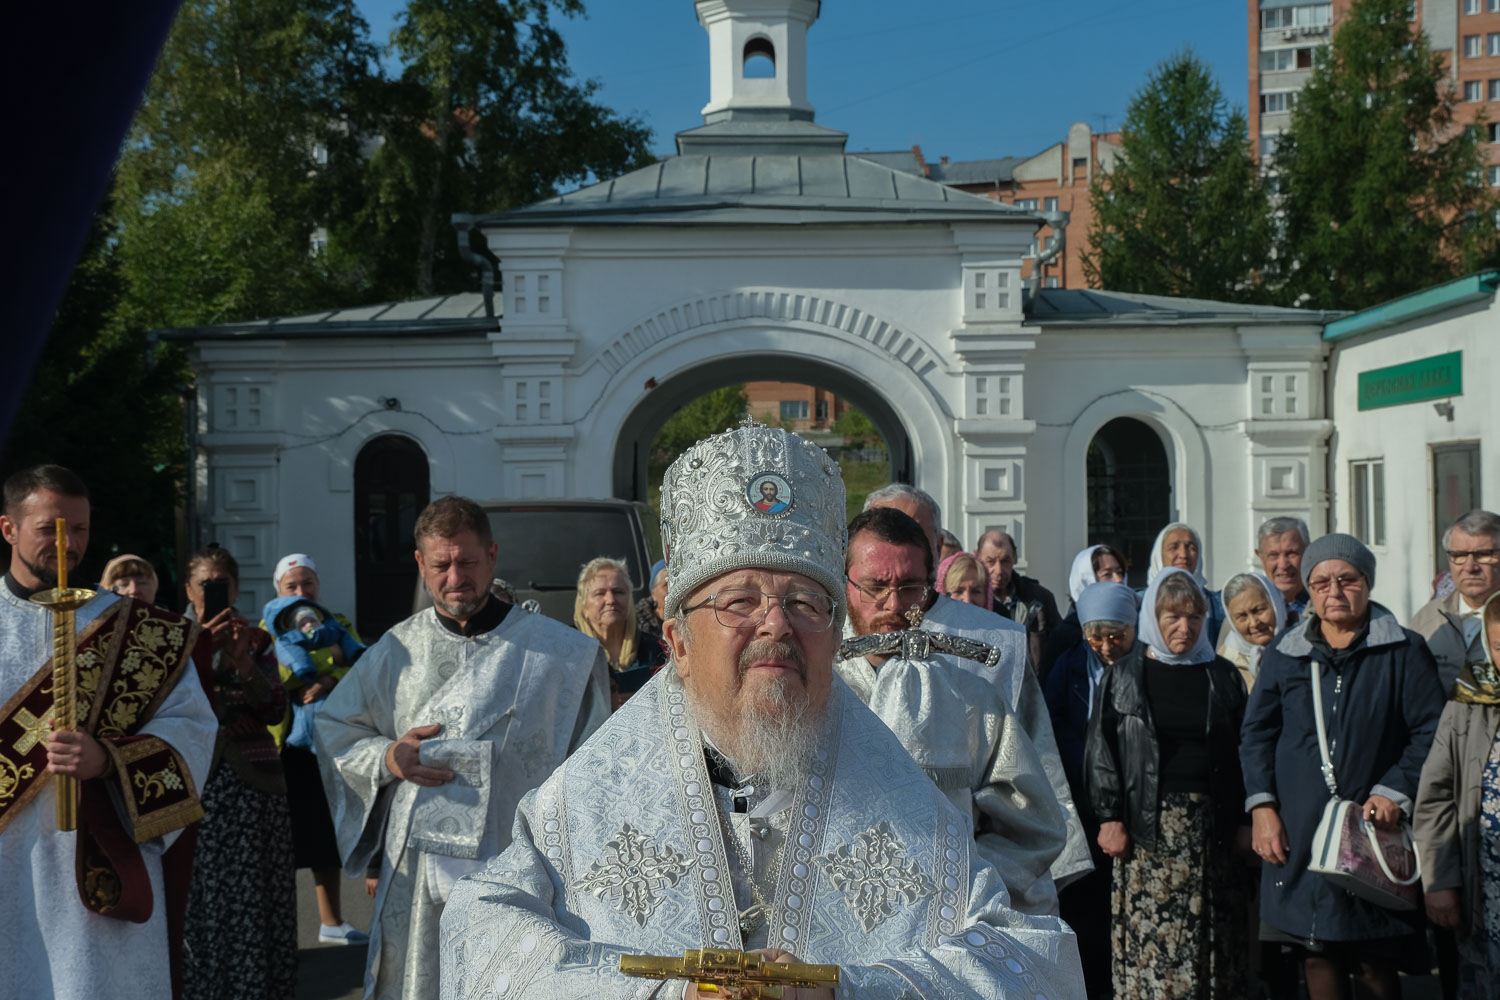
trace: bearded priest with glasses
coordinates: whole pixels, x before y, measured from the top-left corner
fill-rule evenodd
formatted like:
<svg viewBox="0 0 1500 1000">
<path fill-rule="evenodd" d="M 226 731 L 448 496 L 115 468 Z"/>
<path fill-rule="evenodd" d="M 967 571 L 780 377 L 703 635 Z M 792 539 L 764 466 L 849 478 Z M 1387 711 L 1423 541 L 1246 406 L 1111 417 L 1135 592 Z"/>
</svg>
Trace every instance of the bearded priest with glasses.
<svg viewBox="0 0 1500 1000">
<path fill-rule="evenodd" d="M 750 425 L 698 442 L 673 463 L 662 487 L 663 537 L 669 560 L 664 632 L 673 660 L 520 805 L 509 849 L 454 887 L 442 923 L 442 993 L 447 998 L 526 996 L 673 999 L 698 995 L 692 982 L 630 979 L 619 970 L 622 954 L 679 955 L 693 949 L 751 950 L 772 961 L 839 965 L 839 986 L 789 988 L 788 998 L 1073 997 L 1083 993 L 1076 942 L 1062 921 L 1013 910 L 1000 876 L 976 851 L 968 816 L 955 809 L 881 721 L 835 676 L 833 661 L 844 621 L 845 495 L 838 468 L 820 449 L 783 430 Z M 782 510 L 762 509 L 760 483 L 774 482 Z"/>
</svg>

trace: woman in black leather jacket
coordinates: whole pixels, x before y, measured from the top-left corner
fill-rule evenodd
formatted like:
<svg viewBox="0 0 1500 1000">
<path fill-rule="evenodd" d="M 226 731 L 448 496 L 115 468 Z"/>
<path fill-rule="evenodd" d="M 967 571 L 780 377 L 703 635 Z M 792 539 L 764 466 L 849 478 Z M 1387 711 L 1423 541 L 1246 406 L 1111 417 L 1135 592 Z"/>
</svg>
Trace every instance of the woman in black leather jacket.
<svg viewBox="0 0 1500 1000">
<path fill-rule="evenodd" d="M 1249 945 L 1246 921 L 1248 876 L 1231 849 L 1249 840 L 1238 754 L 1239 731 L 1248 695 L 1238 669 L 1215 654 L 1203 629 L 1209 603 L 1199 584 L 1185 571 L 1168 567 L 1154 579 L 1142 602 L 1136 648 L 1104 673 L 1086 743 L 1084 781 L 1092 807 L 1100 822 L 1099 846 L 1115 859 L 1112 903 L 1113 983 L 1116 995 L 1137 998 L 1236 998 L 1246 995 Z"/>
</svg>

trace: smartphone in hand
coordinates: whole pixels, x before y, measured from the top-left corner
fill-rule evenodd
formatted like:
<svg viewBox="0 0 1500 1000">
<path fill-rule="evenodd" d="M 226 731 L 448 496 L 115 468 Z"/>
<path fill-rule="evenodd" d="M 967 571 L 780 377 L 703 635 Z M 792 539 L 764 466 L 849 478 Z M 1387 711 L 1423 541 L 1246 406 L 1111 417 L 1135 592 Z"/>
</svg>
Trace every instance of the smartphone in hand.
<svg viewBox="0 0 1500 1000">
<path fill-rule="evenodd" d="M 204 596 L 204 606 L 203 619 L 205 623 L 212 620 L 223 611 L 229 607 L 228 580 L 217 579 L 204 581 L 202 588 Z"/>
</svg>

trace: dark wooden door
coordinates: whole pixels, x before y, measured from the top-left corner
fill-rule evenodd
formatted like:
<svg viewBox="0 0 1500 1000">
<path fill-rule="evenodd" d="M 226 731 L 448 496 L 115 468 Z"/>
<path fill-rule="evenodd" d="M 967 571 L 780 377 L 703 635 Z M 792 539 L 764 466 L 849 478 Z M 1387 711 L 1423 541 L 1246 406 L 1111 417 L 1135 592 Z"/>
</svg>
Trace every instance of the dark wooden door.
<svg viewBox="0 0 1500 1000">
<path fill-rule="evenodd" d="M 375 641 L 387 628 L 411 615 L 418 570 L 414 560 L 413 530 L 416 518 L 429 501 L 429 467 L 422 449 L 408 438 L 388 433 L 373 439 L 360 450 L 355 465 L 356 623 L 366 644 Z"/>
<path fill-rule="evenodd" d="M 1128 583 L 1137 588 L 1145 585 L 1155 535 L 1170 521 L 1171 499 L 1170 474 L 1166 452 L 1160 437 L 1144 422 L 1130 418 L 1117 418 L 1104 425 L 1090 444 L 1087 455 L 1088 537 L 1090 544 L 1107 544 L 1126 554 L 1130 564 Z"/>
</svg>

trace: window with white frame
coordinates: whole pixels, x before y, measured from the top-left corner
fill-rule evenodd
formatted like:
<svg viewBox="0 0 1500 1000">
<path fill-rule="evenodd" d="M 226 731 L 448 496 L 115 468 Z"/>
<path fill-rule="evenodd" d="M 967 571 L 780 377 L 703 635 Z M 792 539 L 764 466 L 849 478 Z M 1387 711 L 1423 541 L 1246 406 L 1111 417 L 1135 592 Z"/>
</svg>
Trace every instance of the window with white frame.
<svg viewBox="0 0 1500 1000">
<path fill-rule="evenodd" d="M 1470 15 L 1479 14 L 1482 9 L 1482 0 L 1464 0 L 1464 15 Z"/>
<path fill-rule="evenodd" d="M 1332 24 L 1332 3 L 1323 3 L 1293 7 L 1293 25 L 1299 27 L 1325 27 Z"/>
<path fill-rule="evenodd" d="M 1050 289 L 1055 289 L 1060 287 L 1060 279 L 1057 277 L 1044 277 L 1044 287 Z"/>
<path fill-rule="evenodd" d="M 1351 496 L 1351 517 L 1355 536 L 1367 544 L 1379 546 L 1385 544 L 1385 491 L 1383 467 L 1383 458 L 1350 462 Z"/>
<path fill-rule="evenodd" d="M 1493 187 L 1500 187 L 1500 165 L 1491 165 L 1486 168 L 1486 176 L 1488 184 Z"/>
<path fill-rule="evenodd" d="M 780 405 L 780 419 L 808 419 L 810 409 L 808 400 L 781 400 Z"/>
<path fill-rule="evenodd" d="M 1295 105 L 1298 95 L 1296 91 L 1276 91 L 1262 94 L 1260 98 L 1260 109 L 1262 113 L 1280 113 L 1290 111 Z"/>
<path fill-rule="evenodd" d="M 1294 69 L 1296 64 L 1295 49 L 1287 48 L 1261 51 L 1259 59 L 1259 67 L 1262 72 L 1276 72 Z"/>
<path fill-rule="evenodd" d="M 1488 12 L 1495 13 L 1500 12 L 1500 0 L 1488 0 Z"/>
<path fill-rule="evenodd" d="M 1482 81 L 1474 80 L 1463 81 L 1463 100 L 1467 102 L 1481 102 L 1484 98 Z"/>
<path fill-rule="evenodd" d="M 1488 99 L 1492 101 L 1500 101 L 1500 79 L 1490 79 L 1487 84 Z"/>
<path fill-rule="evenodd" d="M 1490 143 L 1500 143 L 1500 123 L 1491 122 L 1486 124 L 1485 129 L 1485 139 Z"/>
<path fill-rule="evenodd" d="M 1019 198 L 1014 202 L 1015 207 L 1028 210 L 1037 210 L 1039 203 L 1037 198 Z"/>
<path fill-rule="evenodd" d="M 1049 197 L 1044 200 L 1043 206 L 1045 211 L 1052 212 L 1058 211 L 1059 207 L 1059 199 L 1056 197 Z"/>
<path fill-rule="evenodd" d="M 1483 54 L 1483 39 L 1481 35 L 1464 35 L 1462 42 L 1462 52 L 1464 58 L 1480 58 Z"/>
<path fill-rule="evenodd" d="M 1487 48 L 1489 56 L 1500 56 L 1500 32 L 1492 32 L 1487 35 Z"/>
</svg>

